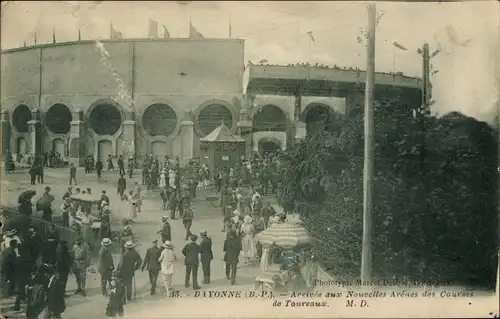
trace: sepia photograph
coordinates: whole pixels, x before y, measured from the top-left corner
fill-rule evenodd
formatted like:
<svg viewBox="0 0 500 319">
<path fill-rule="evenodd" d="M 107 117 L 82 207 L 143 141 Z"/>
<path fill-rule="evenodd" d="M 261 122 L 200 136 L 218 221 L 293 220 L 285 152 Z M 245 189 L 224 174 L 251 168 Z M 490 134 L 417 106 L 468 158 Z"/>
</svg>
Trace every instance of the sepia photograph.
<svg viewBox="0 0 500 319">
<path fill-rule="evenodd" d="M 500 188 L 500 4 L 496 1 L 459 1 L 5 1 L 1 3 L 0 148 L 0 319 L 174 318 L 499 318 L 500 288 Z"/>
</svg>

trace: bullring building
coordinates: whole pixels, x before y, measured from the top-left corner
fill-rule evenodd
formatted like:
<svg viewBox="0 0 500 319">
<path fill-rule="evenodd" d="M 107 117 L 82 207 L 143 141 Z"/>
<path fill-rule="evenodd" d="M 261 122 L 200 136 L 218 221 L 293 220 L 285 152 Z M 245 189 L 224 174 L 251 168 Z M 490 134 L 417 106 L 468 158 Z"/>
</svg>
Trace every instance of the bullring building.
<svg viewBox="0 0 500 319">
<path fill-rule="evenodd" d="M 85 156 L 92 155 L 104 159 L 110 156 L 135 157 L 140 163 L 146 154 L 152 154 L 161 158 L 178 156 L 182 164 L 200 155 L 200 139 L 222 124 L 245 139 L 245 154 L 284 148 L 291 139 L 300 138 L 313 129 L 315 121 L 327 112 L 340 118 L 363 108 L 365 73 L 361 70 L 299 64 L 286 66 L 244 63 L 244 39 L 172 39 L 127 39 L 94 41 L 88 40 L 38 45 L 2 51 L 1 106 L 2 150 L 34 156 L 47 151 L 57 151 L 70 162 L 82 166 Z M 421 80 L 399 74 L 376 73 L 376 97 L 388 95 L 400 97 L 410 109 L 419 107 L 421 99 Z"/>
</svg>

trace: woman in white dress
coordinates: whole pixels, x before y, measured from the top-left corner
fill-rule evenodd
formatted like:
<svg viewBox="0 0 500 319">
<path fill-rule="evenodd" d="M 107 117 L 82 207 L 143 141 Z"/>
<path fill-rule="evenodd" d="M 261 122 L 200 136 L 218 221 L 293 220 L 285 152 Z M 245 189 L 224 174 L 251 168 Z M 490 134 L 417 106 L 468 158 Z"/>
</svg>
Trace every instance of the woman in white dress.
<svg viewBox="0 0 500 319">
<path fill-rule="evenodd" d="M 159 260 L 161 267 L 161 271 L 166 292 L 168 297 L 172 296 L 171 295 L 171 287 L 173 274 L 175 273 L 175 261 L 178 259 L 173 249 L 173 246 L 170 241 L 166 241 L 163 245 L 164 248 L 161 253 Z"/>
<path fill-rule="evenodd" d="M 242 252 L 245 264 L 249 264 L 255 256 L 256 252 L 255 240 L 254 235 L 255 237 L 255 231 L 254 227 L 252 223 L 252 218 L 248 215 L 244 217 L 244 221 L 241 226 L 242 242 Z"/>
<path fill-rule="evenodd" d="M 127 211 L 129 216 L 129 220 L 133 221 L 137 216 L 137 212 L 136 201 L 134 197 L 133 191 L 131 189 L 127 195 L 127 200 L 126 204 L 128 207 Z"/>
<path fill-rule="evenodd" d="M 79 221 L 81 225 L 81 234 L 83 241 L 89 245 L 91 248 L 92 246 L 92 240 L 93 236 L 92 231 L 92 227 L 91 227 L 94 220 L 93 216 L 91 216 L 88 212 L 80 211 L 77 215 L 77 217 L 76 217 Z"/>
</svg>

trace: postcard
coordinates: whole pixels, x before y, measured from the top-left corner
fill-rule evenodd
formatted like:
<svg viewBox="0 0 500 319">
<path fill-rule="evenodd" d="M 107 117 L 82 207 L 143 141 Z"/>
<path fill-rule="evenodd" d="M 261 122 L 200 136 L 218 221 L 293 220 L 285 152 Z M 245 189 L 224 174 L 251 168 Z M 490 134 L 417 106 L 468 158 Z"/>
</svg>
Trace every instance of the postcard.
<svg viewBox="0 0 500 319">
<path fill-rule="evenodd" d="M 432 2 L 374 1 L 5 1 L 1 5 L 0 148 L 0 318 L 334 318 L 499 318 L 499 139 L 500 37 L 499 4 L 495 1 Z"/>
</svg>

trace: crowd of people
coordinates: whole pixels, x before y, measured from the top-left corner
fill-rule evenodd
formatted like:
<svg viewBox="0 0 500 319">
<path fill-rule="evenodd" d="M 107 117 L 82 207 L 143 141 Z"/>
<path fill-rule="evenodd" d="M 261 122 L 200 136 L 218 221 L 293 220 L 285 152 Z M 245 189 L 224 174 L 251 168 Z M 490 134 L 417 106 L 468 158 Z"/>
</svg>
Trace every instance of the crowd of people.
<svg viewBox="0 0 500 319">
<path fill-rule="evenodd" d="M 263 196 L 276 190 L 277 159 L 270 157 L 255 157 L 249 160 L 242 160 L 234 165 L 210 172 L 207 166 L 194 159 L 184 167 L 180 167 L 178 158 L 171 160 L 167 158 L 161 163 L 150 155 L 143 161 L 142 184 L 135 182 L 129 191 L 124 174 L 125 165 L 122 157 L 118 159 L 119 178 L 117 184 L 117 193 L 122 201 L 123 229 L 116 235 L 111 230 L 111 217 L 110 200 L 104 189 L 100 195 L 98 216 L 82 208 L 72 199 L 82 195 L 93 195 L 91 190 L 77 187 L 76 166 L 69 165 L 69 186 L 63 197 L 63 203 L 60 208 L 61 224 L 55 225 L 53 207 L 54 197 L 49 186 L 35 203 L 35 211 L 40 213 L 42 226 L 32 218 L 33 210 L 31 199 L 34 195 L 20 198 L 18 210 L 11 216 L 7 216 L 7 220 L 15 216 L 16 222 L 3 234 L 1 279 L 2 297 L 16 295 L 14 310 L 20 310 L 21 304 L 25 303 L 27 316 L 34 319 L 45 310 L 45 315 L 58 319 L 65 310 L 66 289 L 69 273 L 74 273 L 77 288 L 75 293 L 86 297 L 86 278 L 91 262 L 91 256 L 100 244 L 97 261 L 97 271 L 101 278 L 102 294 L 108 298 L 106 313 L 109 317 L 122 316 L 125 303 L 133 298 L 135 272 L 139 270 L 148 271 L 151 286 L 150 293 L 155 294 L 159 274 L 168 297 L 176 294 L 172 286 L 172 277 L 176 270 L 176 263 L 179 259 L 172 242 L 172 227 L 169 220 L 180 218 L 185 231 L 186 244 L 180 252 L 184 256 L 185 276 L 185 286 L 199 289 L 198 272 L 200 265 L 203 276 L 202 284 L 211 284 L 212 240 L 205 231 L 195 235 L 191 231 L 194 215 L 191 203 L 199 190 L 212 188 L 219 193 L 222 219 L 222 231 L 226 233 L 223 248 L 226 276 L 231 284 L 235 284 L 237 265 L 240 261 L 249 266 L 262 257 L 262 247 L 255 241 L 255 235 L 286 217 L 275 212 L 269 203 L 264 203 Z M 162 224 L 158 236 L 142 259 L 135 249 L 134 221 L 142 207 L 142 190 L 144 186 L 149 190 L 158 191 L 162 200 L 161 209 L 168 213 L 161 218 Z M 118 242 L 122 252 L 119 261 L 115 263 L 109 247 Z M 59 227 L 71 230 L 73 241 L 60 237 Z M 92 226 L 95 219 L 100 221 L 98 240 L 93 237 Z M 113 162 L 108 160 L 108 171 L 114 170 Z"/>
</svg>

